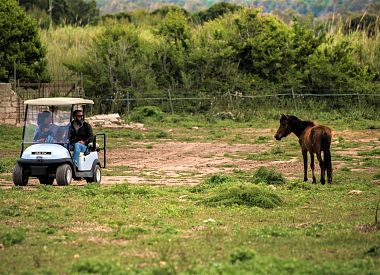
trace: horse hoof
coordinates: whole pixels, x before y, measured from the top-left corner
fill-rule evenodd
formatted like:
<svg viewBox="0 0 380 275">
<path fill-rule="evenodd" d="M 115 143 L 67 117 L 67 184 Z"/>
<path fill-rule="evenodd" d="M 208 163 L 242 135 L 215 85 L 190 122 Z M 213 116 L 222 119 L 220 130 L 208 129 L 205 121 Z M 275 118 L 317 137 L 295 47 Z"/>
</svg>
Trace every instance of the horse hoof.
<svg viewBox="0 0 380 275">
<path fill-rule="evenodd" d="M 324 185 L 325 183 L 325 179 L 321 179 L 321 184 Z"/>
<path fill-rule="evenodd" d="M 308 178 L 304 178 L 304 182 L 308 181 Z"/>
</svg>

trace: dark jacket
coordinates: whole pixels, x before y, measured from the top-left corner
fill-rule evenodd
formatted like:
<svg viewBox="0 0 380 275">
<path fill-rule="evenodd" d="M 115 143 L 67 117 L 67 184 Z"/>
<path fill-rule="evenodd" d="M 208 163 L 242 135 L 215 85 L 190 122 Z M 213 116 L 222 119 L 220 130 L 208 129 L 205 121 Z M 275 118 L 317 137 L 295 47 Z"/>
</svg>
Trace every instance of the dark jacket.
<svg viewBox="0 0 380 275">
<path fill-rule="evenodd" d="M 73 144 L 80 141 L 85 141 L 83 142 L 87 145 L 92 142 L 94 138 L 92 128 L 90 124 L 86 122 L 83 122 L 81 126 L 76 130 L 73 125 L 74 121 L 71 122 L 70 139 L 70 143 Z"/>
</svg>

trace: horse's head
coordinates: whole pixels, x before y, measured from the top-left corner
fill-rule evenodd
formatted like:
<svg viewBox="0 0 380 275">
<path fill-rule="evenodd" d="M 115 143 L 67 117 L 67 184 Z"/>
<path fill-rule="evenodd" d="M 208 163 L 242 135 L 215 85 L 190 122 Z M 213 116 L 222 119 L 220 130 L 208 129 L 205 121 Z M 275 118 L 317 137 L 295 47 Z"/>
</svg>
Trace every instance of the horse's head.
<svg viewBox="0 0 380 275">
<path fill-rule="evenodd" d="M 280 125 L 277 131 L 275 136 L 274 136 L 276 140 L 281 140 L 281 138 L 288 136 L 292 131 L 291 123 L 290 123 L 292 119 L 292 116 L 290 116 L 282 114 L 282 115 L 280 119 Z"/>
</svg>

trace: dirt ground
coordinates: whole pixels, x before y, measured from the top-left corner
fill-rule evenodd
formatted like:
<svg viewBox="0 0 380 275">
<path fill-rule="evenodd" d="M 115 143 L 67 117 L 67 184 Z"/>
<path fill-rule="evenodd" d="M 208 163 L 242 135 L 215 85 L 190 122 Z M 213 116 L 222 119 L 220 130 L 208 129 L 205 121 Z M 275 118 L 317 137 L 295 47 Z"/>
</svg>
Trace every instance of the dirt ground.
<svg viewBox="0 0 380 275">
<path fill-rule="evenodd" d="M 270 140 L 264 144 L 230 144 L 217 142 L 211 143 L 163 141 L 159 143 L 145 142 L 133 142 L 127 148 L 117 149 L 108 149 L 107 154 L 108 167 L 103 169 L 102 184 L 108 185 L 126 182 L 131 184 L 174 185 L 195 185 L 199 183 L 208 175 L 216 173 L 228 173 L 235 169 L 247 171 L 256 169 L 261 166 L 272 167 L 285 175 L 289 179 L 303 176 L 303 166 L 301 152 L 297 152 L 289 161 L 249 160 L 245 156 L 249 153 L 258 153 L 266 151 L 272 146 L 280 144 L 274 140 Z M 339 137 L 344 138 L 345 142 L 375 143 L 376 147 L 363 145 L 358 148 L 340 149 L 335 151 L 340 155 L 357 156 L 358 151 L 371 149 L 380 147 L 380 130 L 368 131 L 359 132 L 343 131 L 335 132 L 332 147 L 338 142 Z M 0 178 L 0 187 L 7 188 L 12 187 L 12 182 Z M 333 161 L 333 169 L 337 170 L 344 165 L 343 161 Z M 72 185 L 84 185 L 86 181 L 74 181 Z M 34 179 L 27 185 L 35 185 L 39 182 Z M 269 129 L 264 131 L 268 134 L 275 135 Z M 291 136 L 294 140 L 297 140 L 295 136 Z M 106 176 L 110 173 L 114 176 Z M 261 135 L 264 130 L 260 130 Z"/>
</svg>

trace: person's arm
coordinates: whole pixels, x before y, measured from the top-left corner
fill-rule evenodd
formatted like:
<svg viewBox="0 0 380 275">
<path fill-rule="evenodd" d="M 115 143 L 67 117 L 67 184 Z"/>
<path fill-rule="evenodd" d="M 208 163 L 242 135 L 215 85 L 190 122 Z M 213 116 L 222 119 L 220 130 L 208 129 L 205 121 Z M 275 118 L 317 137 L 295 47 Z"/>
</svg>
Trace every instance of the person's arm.
<svg viewBox="0 0 380 275">
<path fill-rule="evenodd" d="M 77 140 L 76 139 L 76 134 L 72 124 L 70 126 L 70 133 L 69 140 L 70 144 L 74 144 Z"/>
<path fill-rule="evenodd" d="M 88 122 L 86 126 L 87 134 L 87 140 L 85 142 L 86 146 L 87 145 L 92 142 L 93 142 L 94 138 L 92 127 Z"/>
</svg>

